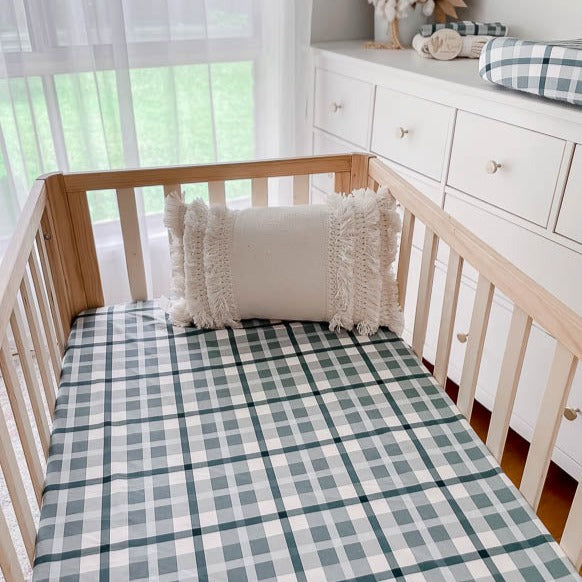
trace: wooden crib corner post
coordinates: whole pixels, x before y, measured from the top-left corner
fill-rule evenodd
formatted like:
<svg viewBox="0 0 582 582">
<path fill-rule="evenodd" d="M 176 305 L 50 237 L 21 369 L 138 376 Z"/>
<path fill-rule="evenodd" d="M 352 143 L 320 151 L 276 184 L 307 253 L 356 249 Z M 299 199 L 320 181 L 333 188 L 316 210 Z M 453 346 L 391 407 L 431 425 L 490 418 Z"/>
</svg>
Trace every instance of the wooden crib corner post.
<svg viewBox="0 0 582 582">
<path fill-rule="evenodd" d="M 73 318 L 84 309 L 102 306 L 104 302 L 96 251 L 86 194 L 85 192 L 67 192 L 62 174 L 53 174 L 45 177 L 47 192 L 47 204 L 41 223 L 43 235 L 45 239 L 48 257 L 54 280 L 55 290 L 65 334 L 68 334 Z"/>
<path fill-rule="evenodd" d="M 368 174 L 369 162 L 374 156 L 370 154 L 352 154 L 351 159 L 350 192 L 355 189 L 366 188 L 368 185 Z"/>
</svg>

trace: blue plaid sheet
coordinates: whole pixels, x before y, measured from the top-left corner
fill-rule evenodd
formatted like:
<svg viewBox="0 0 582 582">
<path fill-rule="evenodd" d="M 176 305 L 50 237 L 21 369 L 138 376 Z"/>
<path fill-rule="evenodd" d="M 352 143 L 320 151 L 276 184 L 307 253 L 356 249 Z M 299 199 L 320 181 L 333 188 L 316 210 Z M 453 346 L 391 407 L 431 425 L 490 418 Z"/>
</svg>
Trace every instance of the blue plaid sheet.
<svg viewBox="0 0 582 582">
<path fill-rule="evenodd" d="M 311 581 L 338 580 L 562 580 L 578 578 L 567 559 L 445 394 L 438 387 L 405 344 L 386 329 L 371 337 L 330 333 L 323 324 L 247 322 L 243 329 L 211 331 L 172 328 L 163 310 L 148 302 L 99 309 L 79 315 L 73 327 L 66 353 L 57 406 L 34 565 L 34 580 L 201 580 L 239 582 L 247 580 Z"/>
<path fill-rule="evenodd" d="M 577 105 L 582 105 L 582 42 L 578 40 L 571 41 L 543 42 L 526 41 L 513 38 L 495 38 L 487 42 L 483 48 L 479 62 L 479 69 L 481 77 L 498 85 L 540 96 Z"/>
</svg>

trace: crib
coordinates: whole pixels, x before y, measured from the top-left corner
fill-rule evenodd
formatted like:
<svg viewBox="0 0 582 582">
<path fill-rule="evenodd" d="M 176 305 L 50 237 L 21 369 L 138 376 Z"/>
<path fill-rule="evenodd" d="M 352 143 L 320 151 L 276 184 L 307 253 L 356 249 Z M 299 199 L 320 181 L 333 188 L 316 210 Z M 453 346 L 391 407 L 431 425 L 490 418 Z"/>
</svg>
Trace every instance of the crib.
<svg viewBox="0 0 582 582">
<path fill-rule="evenodd" d="M 240 163 L 46 175 L 35 181 L 0 269 L 0 327 L 3 339 L 0 351 L 0 366 L 27 466 L 19 466 L 5 417 L 0 413 L 0 462 L 26 553 L 32 564 L 35 559 L 36 528 L 31 507 L 24 493 L 26 480 L 32 483 L 36 504 L 42 503 L 45 477 L 44 468 L 51 441 L 51 428 L 67 340 L 77 314 L 105 306 L 87 198 L 88 191 L 110 189 L 116 190 L 130 290 L 134 302 L 148 301 L 144 257 L 136 199 L 136 188 L 162 185 L 166 195 L 188 183 L 207 183 L 210 203 L 225 204 L 225 181 L 251 179 L 253 207 L 268 205 L 268 178 L 293 177 L 293 204 L 309 204 L 310 175 L 334 173 L 336 192 L 349 192 L 356 188 L 387 186 L 403 210 L 403 223 L 397 269 L 400 304 L 404 307 L 414 229 L 419 222 L 426 226 L 411 348 L 419 362 L 422 358 L 429 314 L 436 255 L 439 244 L 449 246 L 445 289 L 432 382 L 445 386 L 463 263 L 468 262 L 479 274 L 457 406 L 466 419 L 471 417 L 493 291 L 497 288 L 514 303 L 513 313 L 486 444 L 493 457 L 501 462 L 532 321 L 536 322 L 557 340 L 554 357 L 519 490 L 534 511 L 538 506 L 577 363 L 582 356 L 582 318 L 461 225 L 374 156 L 353 154 Z M 579 484 L 559 546 L 577 570 L 582 566 L 582 488 Z M 0 512 L 0 565 L 6 581 L 25 579 L 4 512 Z M 18 375 L 11 345 L 15 345 L 22 375 Z M 25 391 L 33 414 L 29 415 L 24 396 Z"/>
</svg>

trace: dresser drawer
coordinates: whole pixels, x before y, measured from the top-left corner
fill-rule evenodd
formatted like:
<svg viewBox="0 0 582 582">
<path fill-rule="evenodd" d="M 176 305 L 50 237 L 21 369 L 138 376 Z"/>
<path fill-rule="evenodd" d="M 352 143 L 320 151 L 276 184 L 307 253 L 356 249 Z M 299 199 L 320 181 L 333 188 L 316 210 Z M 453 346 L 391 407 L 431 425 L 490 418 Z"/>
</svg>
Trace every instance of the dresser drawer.
<svg viewBox="0 0 582 582">
<path fill-rule="evenodd" d="M 314 121 L 315 126 L 366 149 L 368 144 L 369 126 L 373 88 L 371 84 L 317 68 L 316 73 Z"/>
<path fill-rule="evenodd" d="M 560 210 L 556 227 L 556 232 L 582 244 L 582 145 L 577 145 L 570 171 L 566 188 Z"/>
<path fill-rule="evenodd" d="M 459 112 L 455 130 L 448 181 L 449 185 L 489 203 L 541 226 L 546 226 L 565 145 L 563 140 L 465 112 Z"/>
<path fill-rule="evenodd" d="M 448 107 L 425 100 L 378 87 L 376 94 L 371 151 L 436 180 L 440 181 L 444 162 L 448 132 L 453 110 Z"/>
</svg>

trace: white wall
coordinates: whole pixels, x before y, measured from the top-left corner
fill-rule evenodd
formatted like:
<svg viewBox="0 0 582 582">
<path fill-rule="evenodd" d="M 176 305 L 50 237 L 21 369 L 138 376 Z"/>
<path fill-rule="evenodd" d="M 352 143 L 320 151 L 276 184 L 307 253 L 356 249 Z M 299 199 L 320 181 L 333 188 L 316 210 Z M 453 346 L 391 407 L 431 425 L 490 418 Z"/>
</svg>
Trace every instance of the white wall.
<svg viewBox="0 0 582 582">
<path fill-rule="evenodd" d="M 311 28 L 311 43 L 339 40 L 373 39 L 373 7 L 365 0 L 313 0 Z"/>
<path fill-rule="evenodd" d="M 469 9 L 460 10 L 460 18 L 482 21 L 501 21 L 509 26 L 509 35 L 521 38 L 535 40 L 553 40 L 582 38 L 582 0 L 468 0 Z"/>
</svg>

